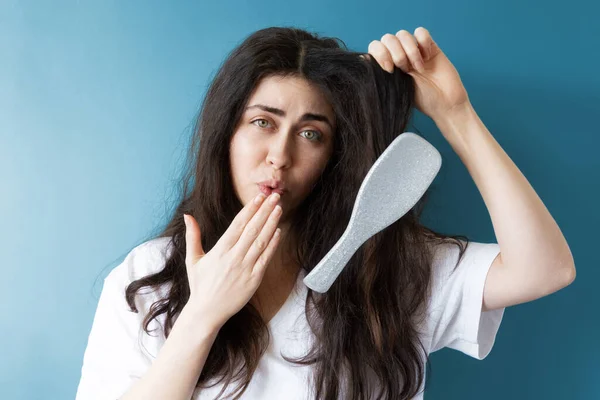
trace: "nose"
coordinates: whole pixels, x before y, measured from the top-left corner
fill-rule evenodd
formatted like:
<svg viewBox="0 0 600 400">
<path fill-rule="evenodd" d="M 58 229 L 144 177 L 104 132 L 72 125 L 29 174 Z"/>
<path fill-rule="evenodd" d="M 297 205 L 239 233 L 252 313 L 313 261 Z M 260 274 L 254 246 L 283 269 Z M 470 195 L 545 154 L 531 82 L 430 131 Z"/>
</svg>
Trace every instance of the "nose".
<svg viewBox="0 0 600 400">
<path fill-rule="evenodd" d="M 272 137 L 269 143 L 267 159 L 267 164 L 271 165 L 279 169 L 283 169 L 288 168 L 291 162 L 291 151 L 289 147 L 290 145 L 288 138 L 289 136 L 284 132 L 280 132 L 280 133 Z"/>
</svg>

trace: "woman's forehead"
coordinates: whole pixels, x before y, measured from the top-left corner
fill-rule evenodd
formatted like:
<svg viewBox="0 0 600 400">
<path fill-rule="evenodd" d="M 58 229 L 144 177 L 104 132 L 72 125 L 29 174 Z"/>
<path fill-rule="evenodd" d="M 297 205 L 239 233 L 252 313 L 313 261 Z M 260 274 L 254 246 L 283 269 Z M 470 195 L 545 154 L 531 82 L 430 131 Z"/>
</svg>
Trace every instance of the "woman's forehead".
<svg viewBox="0 0 600 400">
<path fill-rule="evenodd" d="M 287 108 L 294 107 L 306 112 L 316 111 L 333 113 L 331 106 L 327 98 L 318 86 L 303 78 L 299 77 L 292 77 L 270 76 L 263 79 L 256 88 L 250 98 L 249 105 L 253 102 L 258 102 L 262 104 L 269 103 L 273 106 L 281 109 L 287 105 Z"/>
</svg>

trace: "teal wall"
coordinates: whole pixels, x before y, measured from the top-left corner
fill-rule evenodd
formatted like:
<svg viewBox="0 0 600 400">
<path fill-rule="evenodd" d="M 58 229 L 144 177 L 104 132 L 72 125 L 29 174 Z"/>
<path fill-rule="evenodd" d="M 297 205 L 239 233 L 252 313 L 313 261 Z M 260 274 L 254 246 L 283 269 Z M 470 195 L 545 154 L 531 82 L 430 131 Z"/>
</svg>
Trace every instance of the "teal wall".
<svg viewBox="0 0 600 400">
<path fill-rule="evenodd" d="M 571 286 L 544 299 L 507 309 L 492 353 L 480 362 L 448 348 L 433 354 L 426 399 L 600 399 L 600 315 L 597 285 L 600 280 L 596 234 L 600 221 L 597 210 L 600 185 L 599 129 L 600 101 L 598 3 L 575 1 L 418 1 L 234 1 L 176 4 L 153 1 L 0 1 L 0 243 L 1 248 L 0 325 L 3 347 L 0 359 L 0 399 L 73 399 L 79 379 L 82 359 L 104 275 L 133 247 L 163 223 L 176 197 L 175 183 L 189 135 L 191 123 L 210 80 L 226 54 L 252 31 L 272 25 L 293 25 L 343 39 L 351 49 L 366 52 L 368 43 L 388 32 L 425 26 L 456 67 L 482 120 L 531 183 L 565 234 L 576 260 L 577 279 Z M 429 119 L 417 113 L 413 124 L 441 151 L 444 161 L 426 216 L 431 226 L 448 233 L 464 234 L 477 241 L 495 241 L 493 228 L 481 197 L 461 162 Z"/>
</svg>

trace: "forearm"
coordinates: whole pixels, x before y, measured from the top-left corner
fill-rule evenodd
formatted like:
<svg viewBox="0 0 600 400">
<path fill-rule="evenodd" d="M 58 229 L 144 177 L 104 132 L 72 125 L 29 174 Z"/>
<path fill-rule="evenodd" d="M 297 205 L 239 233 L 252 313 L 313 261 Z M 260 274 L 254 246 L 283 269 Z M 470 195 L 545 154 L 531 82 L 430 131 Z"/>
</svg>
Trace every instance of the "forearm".
<svg viewBox="0 0 600 400">
<path fill-rule="evenodd" d="M 128 390 L 121 400 L 127 400 L 142 399 L 147 400 L 156 399 L 189 400 L 193 393 L 198 379 L 219 330 L 209 326 L 200 326 L 196 314 L 184 308 L 174 325 L 172 331 L 160 350 L 158 355 L 147 372 Z"/>
<path fill-rule="evenodd" d="M 574 260 L 567 242 L 557 224 L 535 191 L 524 176 L 487 129 L 470 104 L 441 119 L 435 121 L 438 127 L 449 142 L 466 167 L 482 196 L 491 218 L 498 243 L 500 247 L 504 264 L 522 271 L 548 287 L 556 287 L 558 277 L 567 277 L 574 273 Z"/>
</svg>

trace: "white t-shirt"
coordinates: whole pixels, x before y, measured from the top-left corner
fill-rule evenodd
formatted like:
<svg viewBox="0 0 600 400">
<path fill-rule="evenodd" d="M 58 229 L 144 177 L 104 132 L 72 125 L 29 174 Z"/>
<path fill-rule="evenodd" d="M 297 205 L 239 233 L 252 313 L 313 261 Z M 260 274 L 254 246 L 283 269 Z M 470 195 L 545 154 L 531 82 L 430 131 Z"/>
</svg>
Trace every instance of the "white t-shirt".
<svg viewBox="0 0 600 400">
<path fill-rule="evenodd" d="M 132 281 L 161 269 L 172 248 L 168 246 L 170 238 L 160 238 L 148 241 L 134 248 L 118 266 L 113 269 L 105 279 L 84 356 L 76 400 L 117 399 L 138 379 L 147 371 L 165 341 L 155 319 L 149 326 L 157 329 L 151 337 L 141 329 L 141 322 L 150 305 L 166 292 L 165 288 L 153 293 L 143 288 L 143 299 L 137 298 L 138 314 L 130 312 L 124 297 L 126 286 Z M 482 312 L 483 289 L 488 270 L 500 250 L 498 244 L 471 242 L 454 274 L 450 275 L 458 259 L 458 246 L 450 244 L 438 245 L 434 258 L 432 281 L 432 295 L 428 302 L 428 317 L 421 328 L 425 333 L 420 339 L 428 354 L 445 347 L 453 348 L 479 360 L 485 358 L 491 350 L 504 313 L 504 309 Z M 302 282 L 306 272 L 301 271 L 294 289 L 280 310 L 268 323 L 272 339 L 270 346 L 260 361 L 257 369 L 242 399 L 278 399 L 284 394 L 286 399 L 313 399 L 309 378 L 311 366 L 300 366 L 289 363 L 280 356 L 280 350 L 287 356 L 296 357 L 304 355 L 312 340 L 304 313 L 305 300 L 308 288 Z M 195 391 L 192 400 L 214 399 L 223 386 L 218 385 L 211 388 Z M 232 382 L 225 393 L 230 393 L 236 388 L 237 382 Z M 163 325 L 165 313 L 158 318 Z M 422 393 L 415 400 L 423 399 Z"/>
</svg>

